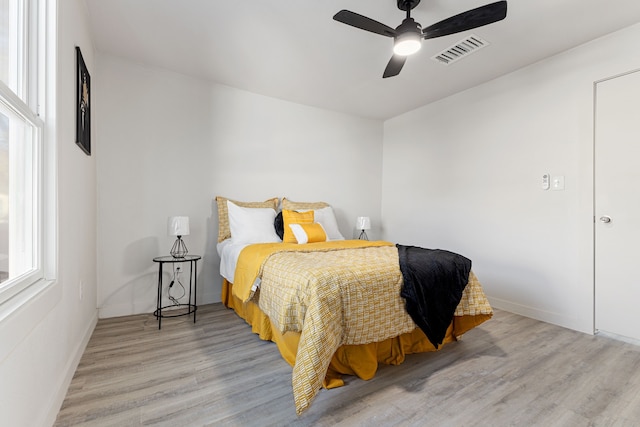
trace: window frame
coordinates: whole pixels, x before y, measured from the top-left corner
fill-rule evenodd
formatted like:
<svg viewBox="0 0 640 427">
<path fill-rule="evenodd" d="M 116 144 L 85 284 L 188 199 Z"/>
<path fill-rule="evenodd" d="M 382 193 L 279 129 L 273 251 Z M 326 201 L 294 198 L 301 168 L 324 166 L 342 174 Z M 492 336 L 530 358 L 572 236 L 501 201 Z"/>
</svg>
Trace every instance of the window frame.
<svg viewBox="0 0 640 427">
<path fill-rule="evenodd" d="M 32 198 L 33 226 L 33 267 L 28 271 L 0 284 L 0 307 L 17 295 L 37 284 L 53 283 L 56 267 L 55 247 L 57 241 L 55 237 L 56 214 L 55 201 L 55 147 L 45 144 L 45 138 L 53 141 L 55 127 L 50 123 L 45 122 L 44 106 L 53 107 L 53 96 L 54 92 L 44 90 L 55 82 L 54 66 L 50 70 L 50 75 L 46 73 L 46 63 L 56 64 L 51 49 L 55 44 L 54 20 L 51 15 L 56 3 L 45 0 L 18 0 L 18 10 L 16 14 L 23 22 L 17 33 L 21 44 L 18 48 L 17 60 L 18 68 L 15 92 L 4 82 L 0 80 L 0 103 L 14 115 L 25 122 L 32 132 L 31 139 L 33 150 L 31 158 L 34 193 Z M 45 217 L 45 209 L 53 211 Z M 37 286 L 34 291 L 41 290 L 44 286 Z"/>
</svg>

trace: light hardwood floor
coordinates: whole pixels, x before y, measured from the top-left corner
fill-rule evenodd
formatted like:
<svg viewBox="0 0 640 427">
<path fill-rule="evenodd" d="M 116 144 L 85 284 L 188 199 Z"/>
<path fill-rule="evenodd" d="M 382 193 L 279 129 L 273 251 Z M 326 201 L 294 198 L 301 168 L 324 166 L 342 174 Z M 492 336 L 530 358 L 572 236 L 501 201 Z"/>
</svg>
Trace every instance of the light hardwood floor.
<svg viewBox="0 0 640 427">
<path fill-rule="evenodd" d="M 57 419 L 55 426 L 194 426 L 215 425 L 244 426 L 334 425 L 399 426 L 640 426 L 640 347 L 608 338 L 584 334 L 498 310 L 493 319 L 466 334 L 461 341 L 447 345 L 440 352 L 412 355 L 401 366 L 381 366 L 376 377 L 368 382 L 349 376 L 344 387 L 320 392 L 309 410 L 299 417 L 295 413 L 291 389 L 291 368 L 280 356 L 274 343 L 261 341 L 240 318 L 220 304 L 199 307 L 197 324 L 187 317 L 164 320 L 161 332 L 152 314 L 100 320 L 79 365 Z"/>
</svg>

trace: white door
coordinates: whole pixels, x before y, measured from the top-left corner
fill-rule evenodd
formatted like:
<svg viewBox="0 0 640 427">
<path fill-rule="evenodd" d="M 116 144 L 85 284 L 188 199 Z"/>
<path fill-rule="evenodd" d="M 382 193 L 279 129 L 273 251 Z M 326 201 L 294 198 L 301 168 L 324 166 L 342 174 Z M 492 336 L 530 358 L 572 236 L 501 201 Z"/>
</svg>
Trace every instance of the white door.
<svg viewBox="0 0 640 427">
<path fill-rule="evenodd" d="M 598 330 L 640 341 L 640 146 L 640 71 L 596 83 L 595 132 L 595 325 Z"/>
</svg>

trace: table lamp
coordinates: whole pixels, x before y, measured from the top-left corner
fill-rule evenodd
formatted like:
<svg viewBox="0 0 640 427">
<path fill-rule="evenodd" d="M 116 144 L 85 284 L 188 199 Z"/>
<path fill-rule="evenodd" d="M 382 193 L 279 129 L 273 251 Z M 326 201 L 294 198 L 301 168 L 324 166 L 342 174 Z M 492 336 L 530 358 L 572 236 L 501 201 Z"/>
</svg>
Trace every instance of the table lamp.
<svg viewBox="0 0 640 427">
<path fill-rule="evenodd" d="M 188 251 L 181 236 L 189 235 L 189 216 L 174 216 L 168 218 L 167 229 L 168 235 L 177 236 L 177 238 L 172 247 L 169 253 L 175 258 L 183 258 L 187 255 Z"/>
<path fill-rule="evenodd" d="M 368 237 L 365 230 L 369 230 L 371 228 L 370 219 L 369 217 L 357 217 L 356 225 L 356 229 L 362 230 L 359 236 L 360 241 L 361 240 L 368 240 Z"/>
</svg>

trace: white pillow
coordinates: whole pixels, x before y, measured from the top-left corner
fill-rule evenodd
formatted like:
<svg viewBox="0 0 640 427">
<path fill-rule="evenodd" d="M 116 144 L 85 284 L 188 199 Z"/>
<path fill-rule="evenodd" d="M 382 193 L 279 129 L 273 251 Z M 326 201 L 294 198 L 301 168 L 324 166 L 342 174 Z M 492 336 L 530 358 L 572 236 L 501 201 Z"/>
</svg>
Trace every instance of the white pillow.
<svg viewBox="0 0 640 427">
<path fill-rule="evenodd" d="M 275 210 L 268 208 L 247 208 L 241 207 L 229 201 L 227 201 L 231 238 L 236 243 L 260 243 L 281 242 L 281 240 L 275 232 L 274 221 L 276 214 Z"/>
<path fill-rule="evenodd" d="M 346 240 L 341 233 L 340 233 L 334 213 L 332 207 L 328 206 L 320 209 L 314 209 L 314 222 L 319 223 L 322 225 L 327 235 L 327 240 Z M 298 212 L 305 212 L 309 210 L 298 210 Z"/>
</svg>

